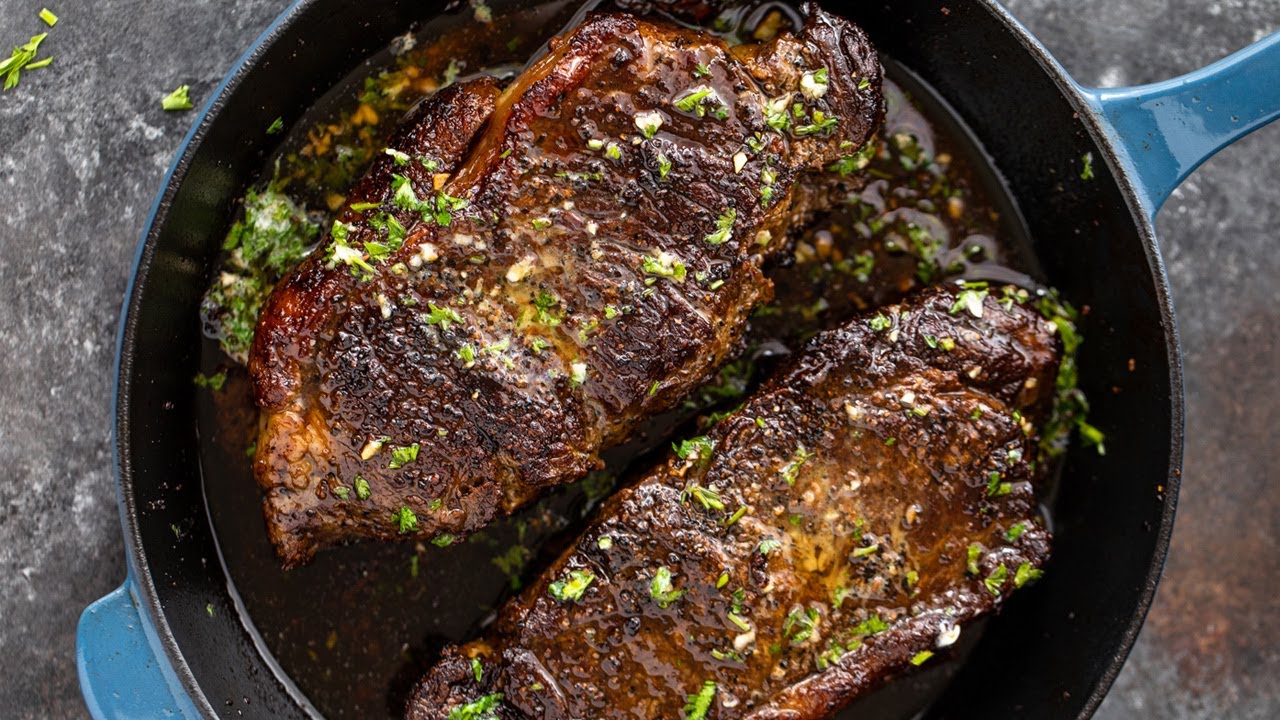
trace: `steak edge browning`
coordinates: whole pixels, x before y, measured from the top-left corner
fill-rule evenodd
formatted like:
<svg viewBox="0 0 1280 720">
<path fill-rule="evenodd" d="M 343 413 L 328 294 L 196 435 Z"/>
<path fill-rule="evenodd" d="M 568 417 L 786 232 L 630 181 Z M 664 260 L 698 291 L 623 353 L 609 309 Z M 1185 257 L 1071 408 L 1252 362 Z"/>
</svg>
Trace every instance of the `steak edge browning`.
<svg viewBox="0 0 1280 720">
<path fill-rule="evenodd" d="M 738 411 L 714 426 L 706 438 L 686 441 L 666 463 L 610 499 L 584 534 L 524 593 L 501 609 L 494 625 L 480 640 L 448 650 L 417 688 L 407 713 L 408 720 L 445 720 L 469 707 L 499 718 L 781 718 L 807 720 L 829 717 L 862 694 L 946 649 L 972 619 L 994 610 L 1008 594 L 1037 576 L 1048 555 L 1050 537 L 1039 516 L 1033 484 L 1034 430 L 1051 397 L 1061 348 L 1052 325 L 1032 309 L 983 291 L 938 288 L 819 336 Z"/>
<path fill-rule="evenodd" d="M 448 88 L 425 103 L 391 141 L 392 150 L 352 192 L 324 251 L 310 257 L 272 293 L 259 321 L 249 364 L 263 418 L 255 464 L 271 538 L 286 566 L 301 564 L 323 545 L 355 537 L 454 540 L 529 502 L 550 487 L 577 479 L 599 463 L 598 452 L 623 440 L 639 420 L 672 407 L 737 352 L 750 309 L 772 294 L 760 265 L 785 251 L 786 229 L 826 197 L 821 190 L 795 190 L 799 179 L 862 147 L 882 120 L 881 68 L 863 33 L 844 21 L 812 8 L 803 31 L 764 44 L 729 47 L 710 35 L 620 15 L 592 15 L 502 91 L 487 78 Z"/>
</svg>

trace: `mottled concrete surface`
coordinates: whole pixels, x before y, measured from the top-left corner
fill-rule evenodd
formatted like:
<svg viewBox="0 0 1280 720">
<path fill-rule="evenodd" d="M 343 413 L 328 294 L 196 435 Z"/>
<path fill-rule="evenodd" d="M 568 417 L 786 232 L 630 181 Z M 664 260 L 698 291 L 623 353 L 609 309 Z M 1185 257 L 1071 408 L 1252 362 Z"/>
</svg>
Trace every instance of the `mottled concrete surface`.
<svg viewBox="0 0 1280 720">
<path fill-rule="evenodd" d="M 285 0 L 76 0 L 51 4 L 62 19 L 41 48 L 55 65 L 25 75 L 19 88 L 0 94 L 0 478 L 0 715 L 6 718 L 83 718 L 73 661 L 75 621 L 84 605 L 116 586 L 124 573 L 108 446 L 111 375 L 117 316 L 135 244 L 161 179 L 194 114 L 161 112 L 158 98 L 186 82 L 198 106 L 237 56 L 283 5 Z M 1280 282 L 1280 251 L 1275 230 L 1280 221 L 1280 126 L 1258 133 L 1209 162 L 1179 190 L 1158 218 L 1186 347 L 1188 410 L 1185 472 L 1178 524 L 1164 582 L 1136 650 L 1100 714 L 1100 718 L 1261 719 L 1280 717 L 1280 615 L 1272 598 L 1280 588 L 1280 373 Z M 1085 83 L 1115 85 L 1156 80 L 1198 67 L 1280 27 L 1280 0 L 1009 0 L 1009 5 Z M 16 44 L 45 29 L 36 17 L 41 2 L 0 0 L 0 42 Z"/>
</svg>

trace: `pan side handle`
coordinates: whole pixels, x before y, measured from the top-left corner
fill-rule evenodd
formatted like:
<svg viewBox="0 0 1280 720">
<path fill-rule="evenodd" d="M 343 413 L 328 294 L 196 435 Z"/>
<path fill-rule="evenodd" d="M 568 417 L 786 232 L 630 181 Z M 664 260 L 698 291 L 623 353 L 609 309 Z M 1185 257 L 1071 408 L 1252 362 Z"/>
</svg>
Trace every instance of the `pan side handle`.
<svg viewBox="0 0 1280 720">
<path fill-rule="evenodd" d="M 77 630 L 76 661 L 82 692 L 93 720 L 136 720 L 166 718 L 177 720 L 198 720 L 200 716 L 166 659 L 145 613 L 139 610 L 131 576 L 117 589 L 88 606 L 81 616 Z"/>
<path fill-rule="evenodd" d="M 1190 173 L 1219 150 L 1280 117 L 1280 31 L 1205 68 L 1171 80 L 1137 87 L 1110 89 L 1078 88 L 1100 117 L 1112 143 L 1129 164 L 1145 209 L 1152 218 L 1171 193 Z"/>
</svg>

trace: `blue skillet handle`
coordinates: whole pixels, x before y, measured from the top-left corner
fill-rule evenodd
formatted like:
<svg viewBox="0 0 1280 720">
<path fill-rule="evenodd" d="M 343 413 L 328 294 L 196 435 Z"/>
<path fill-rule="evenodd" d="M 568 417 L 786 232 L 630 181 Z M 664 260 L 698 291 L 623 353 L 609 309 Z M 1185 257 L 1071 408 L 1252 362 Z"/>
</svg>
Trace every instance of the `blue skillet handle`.
<svg viewBox="0 0 1280 720">
<path fill-rule="evenodd" d="M 198 720 L 200 716 L 159 646 L 148 616 L 139 609 L 133 590 L 134 582 L 131 575 L 121 587 L 90 605 L 82 614 L 77 631 L 76 658 L 82 692 L 91 715 L 96 720 Z"/>
<path fill-rule="evenodd" d="M 1103 119 L 1113 142 L 1130 163 L 1143 204 L 1152 218 L 1177 185 L 1218 150 L 1280 117 L 1280 33 L 1276 33 L 1199 71 L 1168 81 L 1136 87 L 1116 89 L 1079 88 Z"/>
</svg>

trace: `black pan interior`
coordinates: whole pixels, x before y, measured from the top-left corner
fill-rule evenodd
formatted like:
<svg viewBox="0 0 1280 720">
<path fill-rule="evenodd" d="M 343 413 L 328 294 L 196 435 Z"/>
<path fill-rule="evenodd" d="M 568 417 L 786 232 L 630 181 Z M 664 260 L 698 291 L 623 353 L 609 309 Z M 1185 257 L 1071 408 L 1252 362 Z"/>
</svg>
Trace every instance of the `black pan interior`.
<svg viewBox="0 0 1280 720">
<path fill-rule="evenodd" d="M 955 675 L 929 717 L 1077 717 L 1091 713 L 1117 670 L 1149 602 L 1170 529 L 1180 447 L 1180 387 L 1172 323 L 1149 230 L 1107 163 L 1098 161 L 1093 181 L 1079 179 L 1081 156 L 1108 157 L 1062 88 L 1064 80 L 1024 43 L 995 6 L 976 2 L 943 8 L 933 1 L 826 4 L 864 26 L 885 54 L 902 62 L 947 100 L 989 153 L 1027 220 L 1032 250 L 1047 279 L 1086 312 L 1080 384 L 1093 400 L 1092 422 L 1108 434 L 1106 456 L 1078 447 L 1069 454 L 1054 514 L 1058 538 L 1052 569 L 1041 584 L 1023 593 L 987 631 L 966 663 L 947 667 Z M 121 354 L 117 439 L 131 560 L 181 675 L 205 713 L 220 717 L 307 717 L 310 706 L 264 651 L 223 570 L 202 494 L 195 399 L 190 382 L 199 362 L 198 303 L 239 198 L 277 142 L 262 131 L 276 118 L 312 106 L 328 89 L 409 28 L 462 22 L 470 10 L 440 15 L 416 2 L 315 0 L 298 5 L 238 71 L 192 139 L 160 204 L 142 253 L 126 316 Z M 888 694 L 911 694 L 922 687 L 913 680 Z M 859 715 L 880 716 L 883 708 L 867 707 Z"/>
</svg>

